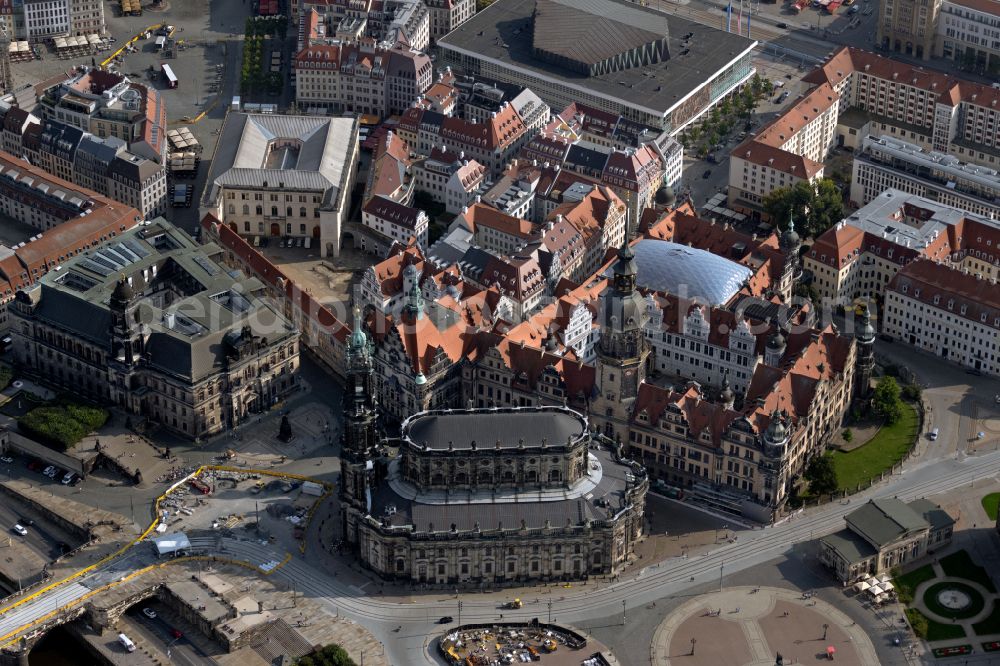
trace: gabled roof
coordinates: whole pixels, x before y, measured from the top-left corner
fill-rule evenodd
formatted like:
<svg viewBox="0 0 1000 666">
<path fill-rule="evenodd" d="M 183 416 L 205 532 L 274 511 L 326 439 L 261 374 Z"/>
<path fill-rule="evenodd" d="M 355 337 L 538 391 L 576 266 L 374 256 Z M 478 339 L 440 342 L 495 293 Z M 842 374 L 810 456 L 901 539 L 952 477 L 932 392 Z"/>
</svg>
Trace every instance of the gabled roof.
<svg viewBox="0 0 1000 666">
<path fill-rule="evenodd" d="M 912 508 L 897 498 L 879 498 L 871 500 L 866 504 L 847 515 L 845 519 L 850 529 L 861 536 L 876 548 L 882 548 L 928 527 L 928 522 Z"/>
</svg>

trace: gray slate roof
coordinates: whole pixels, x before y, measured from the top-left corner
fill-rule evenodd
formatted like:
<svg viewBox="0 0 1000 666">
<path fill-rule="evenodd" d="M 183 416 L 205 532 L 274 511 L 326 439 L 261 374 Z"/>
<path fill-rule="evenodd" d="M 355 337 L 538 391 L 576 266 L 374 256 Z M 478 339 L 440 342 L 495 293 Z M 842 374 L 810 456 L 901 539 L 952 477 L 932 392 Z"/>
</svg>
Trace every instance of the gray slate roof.
<svg viewBox="0 0 1000 666">
<path fill-rule="evenodd" d="M 403 435 L 415 444 L 430 448 L 447 450 L 451 441 L 455 449 L 470 449 L 474 440 L 479 448 L 494 448 L 498 440 L 503 448 L 516 448 L 522 439 L 526 446 L 539 445 L 544 438 L 550 446 L 565 445 L 569 438 L 577 439 L 585 433 L 586 423 L 579 415 L 559 409 L 534 411 L 504 411 L 480 410 L 420 415 L 406 421 Z"/>
<path fill-rule="evenodd" d="M 472 502 L 454 499 L 446 504 L 433 504 L 404 498 L 396 494 L 388 482 L 382 481 L 372 496 L 371 515 L 393 526 L 412 525 L 416 533 L 426 533 L 433 527 L 434 532 L 447 532 L 454 524 L 457 531 L 473 530 L 477 523 L 482 530 L 495 530 L 502 524 L 504 529 L 519 529 L 523 520 L 527 529 L 543 528 L 547 519 L 554 528 L 583 524 L 591 520 L 607 520 L 625 508 L 626 474 L 632 473 L 628 467 L 614 461 L 610 453 L 600 449 L 593 448 L 589 451 L 599 459 L 603 472 L 600 483 L 583 498 L 535 500 L 522 496 L 515 502 L 484 501 Z M 386 509 L 390 505 L 397 511 L 391 516 L 386 515 Z M 596 504 L 599 499 L 608 501 L 606 507 Z M 459 490 L 454 497 L 463 494 Z"/>
<path fill-rule="evenodd" d="M 930 525 L 932 530 L 945 528 L 954 525 L 956 521 L 945 511 L 929 500 L 925 499 L 917 499 L 907 505 L 918 514 Z"/>
<path fill-rule="evenodd" d="M 865 539 L 848 529 L 846 529 L 822 538 L 821 543 L 828 546 L 847 562 L 852 564 L 864 560 L 877 554 L 877 552 Z"/>
<path fill-rule="evenodd" d="M 324 205 L 333 205 L 338 201 L 342 178 L 356 152 L 358 127 L 357 118 L 235 113 L 230 113 L 227 118 L 218 142 L 206 188 L 204 201 L 205 205 L 215 205 L 220 187 L 262 188 L 265 181 L 270 188 L 325 191 Z M 274 142 L 280 139 L 293 140 L 298 143 L 298 154 L 283 162 L 275 159 Z"/>
<path fill-rule="evenodd" d="M 849 528 L 877 548 L 881 548 L 913 533 L 929 527 L 929 523 L 912 508 L 897 498 L 880 498 L 871 500 L 867 504 L 844 517 Z"/>
<path fill-rule="evenodd" d="M 195 382 L 224 367 L 227 351 L 225 336 L 248 325 L 254 335 L 265 337 L 273 343 L 296 334 L 292 324 L 256 295 L 264 288 L 258 278 L 234 277 L 210 257 L 220 252 L 216 245 L 198 246 L 187 234 L 159 218 L 153 222 L 121 234 L 99 247 L 76 256 L 63 264 L 60 271 L 47 274 L 29 294 L 38 304 L 35 316 L 91 342 L 111 353 L 109 300 L 120 276 L 130 277 L 138 302 L 139 320 L 148 333 L 146 363 L 160 370 Z M 176 296 L 168 305 L 161 305 L 147 292 L 163 290 L 169 282 Z M 235 305 L 231 298 L 233 289 L 239 294 Z"/>
<path fill-rule="evenodd" d="M 573 3 L 588 7 L 582 14 L 597 10 L 590 5 L 601 5 L 603 14 L 617 18 L 637 12 L 642 16 L 655 14 L 652 22 L 666 21 L 669 25 L 669 60 L 651 67 L 639 67 L 591 77 L 546 62 L 534 55 L 531 18 L 535 9 L 535 0 L 498 0 L 438 41 L 438 48 L 502 63 L 504 67 L 539 75 L 559 82 L 592 90 L 608 100 L 619 101 L 662 115 L 704 84 L 708 78 L 749 49 L 755 43 L 746 37 L 703 25 L 675 14 L 665 15 L 628 3 L 611 0 L 561 0 L 568 10 Z M 545 39 L 565 42 L 581 41 L 579 31 L 559 33 L 559 21 L 554 21 Z M 607 38 L 597 31 L 588 36 L 592 42 Z M 571 22 L 568 26 L 580 27 L 584 22 Z"/>
</svg>

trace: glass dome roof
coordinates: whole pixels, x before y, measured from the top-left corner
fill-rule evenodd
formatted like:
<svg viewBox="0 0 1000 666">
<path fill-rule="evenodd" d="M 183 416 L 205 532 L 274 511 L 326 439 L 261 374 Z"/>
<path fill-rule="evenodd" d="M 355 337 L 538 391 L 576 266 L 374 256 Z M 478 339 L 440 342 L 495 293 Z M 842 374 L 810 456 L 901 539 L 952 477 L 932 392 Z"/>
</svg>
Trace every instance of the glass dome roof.
<svg viewBox="0 0 1000 666">
<path fill-rule="evenodd" d="M 666 241 L 653 239 L 643 239 L 632 247 L 638 267 L 637 283 L 641 287 L 657 291 L 665 291 L 687 298 L 695 298 L 712 305 L 722 305 L 729 301 L 752 275 L 752 271 L 748 268 L 725 258 L 706 251 Z M 613 272 L 609 269 L 606 274 L 610 278 Z"/>
</svg>

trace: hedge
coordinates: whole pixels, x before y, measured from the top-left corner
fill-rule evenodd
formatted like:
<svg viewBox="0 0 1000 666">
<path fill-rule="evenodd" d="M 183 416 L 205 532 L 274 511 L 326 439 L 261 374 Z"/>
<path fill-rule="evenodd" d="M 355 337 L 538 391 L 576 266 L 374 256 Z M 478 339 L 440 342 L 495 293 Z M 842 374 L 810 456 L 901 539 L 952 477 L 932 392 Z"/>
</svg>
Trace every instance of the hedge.
<svg viewBox="0 0 1000 666">
<path fill-rule="evenodd" d="M 23 434 L 51 447 L 64 450 L 74 445 L 90 433 L 104 425 L 108 418 L 108 412 L 101 408 L 67 401 L 63 401 L 56 404 L 37 407 L 18 419 L 18 428 Z"/>
</svg>

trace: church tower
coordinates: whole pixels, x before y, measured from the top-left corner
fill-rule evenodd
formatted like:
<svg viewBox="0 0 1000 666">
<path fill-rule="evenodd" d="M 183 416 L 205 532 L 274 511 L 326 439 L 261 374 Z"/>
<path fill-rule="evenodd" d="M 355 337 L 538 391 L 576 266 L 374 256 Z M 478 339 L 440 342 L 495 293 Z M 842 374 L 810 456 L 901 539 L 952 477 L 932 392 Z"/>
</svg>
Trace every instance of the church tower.
<svg viewBox="0 0 1000 666">
<path fill-rule="evenodd" d="M 373 479 L 377 441 L 377 404 L 374 397 L 373 376 L 373 346 L 364 330 L 359 307 L 354 307 L 353 331 L 348 341 L 346 356 L 347 380 L 343 397 L 344 430 L 341 443 L 341 476 L 340 493 L 345 541 L 355 544 L 357 537 L 357 518 L 369 512 L 371 504 L 370 490 Z"/>
<path fill-rule="evenodd" d="M 649 349 L 644 329 L 648 315 L 646 301 L 637 288 L 637 266 L 633 250 L 626 241 L 619 250 L 611 286 L 604 294 L 601 318 L 601 336 L 598 348 L 598 383 L 600 393 L 595 400 L 591 411 L 597 423 L 602 424 L 604 435 L 627 442 L 626 423 L 640 384 L 644 380 Z"/>
<path fill-rule="evenodd" d="M 792 295 L 795 283 L 801 276 L 800 256 L 801 240 L 799 235 L 795 230 L 793 216 L 790 212 L 788 227 L 782 234 L 780 238 L 780 246 L 785 258 L 785 262 L 780 281 L 780 294 L 787 303 Z"/>
<path fill-rule="evenodd" d="M 867 305 L 865 305 L 863 312 L 855 318 L 855 335 L 857 347 L 855 382 L 855 397 L 864 398 L 868 396 L 875 363 L 874 352 L 875 330 L 871 322 L 871 315 Z"/>
<path fill-rule="evenodd" d="M 110 398 L 112 402 L 131 411 L 139 412 L 139 406 L 134 389 L 139 387 L 133 385 L 133 374 L 137 367 L 142 356 L 144 344 L 143 326 L 138 319 L 138 300 L 127 277 L 123 274 L 116 284 L 109 301 L 111 354 L 108 365 L 109 373 L 115 377 L 110 383 Z"/>
</svg>

